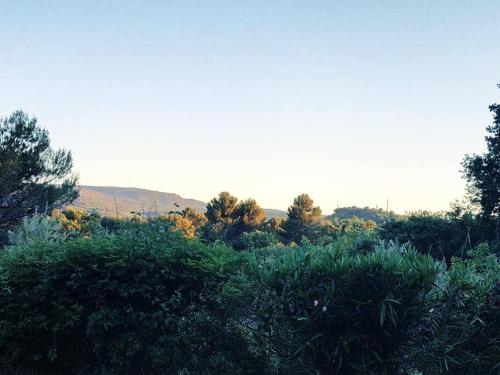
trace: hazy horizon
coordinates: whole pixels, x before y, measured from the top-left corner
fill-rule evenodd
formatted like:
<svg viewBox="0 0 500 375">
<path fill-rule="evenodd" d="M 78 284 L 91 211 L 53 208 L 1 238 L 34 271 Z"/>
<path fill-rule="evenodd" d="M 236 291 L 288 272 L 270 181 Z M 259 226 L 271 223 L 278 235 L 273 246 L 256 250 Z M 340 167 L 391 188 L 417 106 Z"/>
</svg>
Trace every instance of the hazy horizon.
<svg viewBox="0 0 500 375">
<path fill-rule="evenodd" d="M 177 195 L 181 198 L 185 200 L 193 200 L 202 202 L 206 204 L 211 200 L 211 198 L 215 198 L 215 196 L 210 198 L 210 199 L 204 200 L 183 195 L 183 194 L 176 192 L 153 189 L 144 188 L 133 186 L 126 186 L 104 185 L 93 185 L 78 183 L 77 188 L 108 188 L 113 189 L 136 190 L 141 190 L 153 193 L 168 194 L 172 194 Z M 407 211 L 401 212 L 394 209 L 390 207 L 387 207 L 387 203 L 391 203 L 386 201 L 385 206 L 378 205 L 370 206 L 356 205 L 356 204 L 344 206 L 339 205 L 335 207 L 330 211 L 326 212 L 321 206 L 323 216 L 324 215 L 328 215 L 333 213 L 336 208 L 347 208 L 352 207 L 381 209 L 385 211 L 389 208 L 389 212 L 390 211 L 396 214 L 402 214 L 411 213 L 411 211 Z M 263 209 L 270 210 L 276 210 L 286 212 L 288 208 L 292 203 L 291 201 L 288 206 L 283 208 L 270 207 L 262 206 Z M 155 202 L 152 200 L 150 201 L 146 201 L 142 202 L 146 204 L 152 204 Z M 244 200 L 246 198 L 239 197 L 235 197 L 240 201 Z M 89 209 L 92 207 L 83 206 L 81 208 Z M 315 204 L 316 207 L 319 204 Z"/>
<path fill-rule="evenodd" d="M 49 130 L 54 146 L 72 150 L 81 185 L 133 187 L 172 193 L 206 202 L 222 191 L 229 191 L 240 199 L 255 198 L 262 207 L 285 210 L 299 193 L 308 193 L 326 214 L 338 206 L 383 207 L 389 198 L 390 209 L 400 213 L 420 209 L 440 211 L 465 195 L 465 182 L 461 179 L 460 164 L 464 154 L 484 152 L 485 127 L 493 122 L 487 106 L 499 101 L 500 9 L 499 1 L 433 2 L 305 2 L 155 2 L 151 1 L 67 2 L 63 4 L 44 2 L 0 2 L 0 84 L 0 117 L 19 109 L 37 117 L 41 126 Z"/>
</svg>

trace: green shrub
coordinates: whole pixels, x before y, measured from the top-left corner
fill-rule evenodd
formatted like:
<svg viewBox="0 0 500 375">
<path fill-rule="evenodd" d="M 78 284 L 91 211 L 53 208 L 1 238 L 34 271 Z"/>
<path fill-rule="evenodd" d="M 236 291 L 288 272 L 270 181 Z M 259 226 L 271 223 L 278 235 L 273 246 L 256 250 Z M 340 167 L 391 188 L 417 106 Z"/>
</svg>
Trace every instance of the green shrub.
<svg viewBox="0 0 500 375">
<path fill-rule="evenodd" d="M 447 373 L 460 375 L 475 374 L 489 374 L 498 373 L 500 366 L 500 265 L 497 256 L 489 254 L 488 245 L 480 245 L 468 253 L 469 258 L 464 260 L 454 258 L 448 272 L 442 274 L 442 279 L 435 290 L 434 297 L 428 301 L 428 312 L 424 324 L 417 327 L 414 341 L 407 348 L 407 359 L 425 374 L 438 374 Z"/>
<path fill-rule="evenodd" d="M 251 336 L 240 322 L 240 293 L 246 281 L 238 272 L 240 259 L 232 249 L 218 244 L 209 247 L 197 241 L 186 241 L 179 233 L 171 233 L 161 222 L 148 225 L 130 225 L 117 231 L 113 236 L 69 239 L 63 243 L 39 242 L 10 247 L 0 255 L 0 362 L 6 370 L 34 369 L 40 371 L 63 373 L 89 372 L 124 373 L 236 373 L 249 374 L 263 371 L 262 356 L 254 346 L 250 346 Z"/>
<path fill-rule="evenodd" d="M 22 245 L 20 244 L 29 245 L 38 242 L 43 241 L 58 242 L 63 241 L 66 236 L 57 220 L 41 215 L 35 215 L 31 217 L 24 217 L 20 225 L 14 230 L 9 232 L 8 237 L 10 244 L 17 245 Z"/>
<path fill-rule="evenodd" d="M 392 374 L 398 372 L 404 361 L 400 354 L 400 348 L 408 339 L 409 328 L 421 319 L 424 313 L 424 302 L 439 272 L 439 266 L 430 257 L 420 255 L 411 248 L 403 251 L 396 247 L 379 246 L 374 252 L 367 254 L 350 255 L 343 246 L 337 243 L 327 247 L 309 247 L 259 253 L 254 262 L 255 277 L 263 287 L 255 294 L 258 301 L 255 314 L 259 317 L 261 335 L 268 342 L 280 370 L 284 373 L 356 374 Z"/>
<path fill-rule="evenodd" d="M 269 232 L 257 231 L 251 232 L 243 232 L 235 246 L 239 250 L 247 250 L 264 248 L 272 246 L 276 246 L 280 244 L 278 237 L 273 233 Z"/>
<path fill-rule="evenodd" d="M 469 212 L 461 212 L 459 207 L 454 211 L 444 214 L 437 214 L 424 211 L 413 213 L 405 219 L 391 219 L 382 225 L 379 235 L 385 240 L 392 240 L 402 243 L 409 242 L 420 251 L 440 260 L 445 260 L 449 265 L 452 257 L 463 257 L 467 251 L 483 242 L 489 242 L 492 246 L 492 251 L 499 253 L 499 248 L 495 241 L 497 229 L 496 220 L 487 219 L 473 215 Z"/>
<path fill-rule="evenodd" d="M 57 220 L 63 230 L 64 230 L 68 237 L 89 236 L 98 234 L 102 231 L 101 218 L 99 214 L 94 211 L 89 213 L 81 209 L 69 206 L 62 210 L 57 209 L 52 212 L 51 217 L 56 220 Z"/>
</svg>

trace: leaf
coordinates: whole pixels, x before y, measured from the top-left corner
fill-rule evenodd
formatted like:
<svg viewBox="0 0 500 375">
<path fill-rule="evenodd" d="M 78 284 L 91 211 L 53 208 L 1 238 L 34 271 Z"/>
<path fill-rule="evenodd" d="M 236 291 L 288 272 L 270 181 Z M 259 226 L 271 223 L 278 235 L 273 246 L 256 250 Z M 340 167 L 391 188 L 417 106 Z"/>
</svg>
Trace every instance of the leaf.
<svg viewBox="0 0 500 375">
<path fill-rule="evenodd" d="M 307 317 L 297 317 L 296 320 L 301 321 L 306 321 L 310 319 Z"/>
<path fill-rule="evenodd" d="M 384 326 L 383 325 L 385 321 L 386 313 L 386 306 L 384 302 L 382 302 L 379 306 L 379 316 L 380 326 Z"/>
<path fill-rule="evenodd" d="M 320 333 L 315 335 L 308 341 L 312 341 L 311 342 L 323 336 L 323 335 L 324 334 Z"/>
</svg>

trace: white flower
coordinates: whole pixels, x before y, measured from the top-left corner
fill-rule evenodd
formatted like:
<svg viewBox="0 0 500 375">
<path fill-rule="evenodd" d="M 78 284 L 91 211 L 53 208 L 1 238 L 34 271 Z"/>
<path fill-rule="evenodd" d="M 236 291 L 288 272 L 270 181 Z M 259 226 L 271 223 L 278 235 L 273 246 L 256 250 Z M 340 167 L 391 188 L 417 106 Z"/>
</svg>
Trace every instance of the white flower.
<svg viewBox="0 0 500 375">
<path fill-rule="evenodd" d="M 316 308 L 317 307 L 319 303 L 318 300 L 314 300 L 313 304 Z"/>
<path fill-rule="evenodd" d="M 327 307 L 325 305 L 322 310 L 324 311 L 322 312 L 326 312 L 327 311 Z"/>
</svg>

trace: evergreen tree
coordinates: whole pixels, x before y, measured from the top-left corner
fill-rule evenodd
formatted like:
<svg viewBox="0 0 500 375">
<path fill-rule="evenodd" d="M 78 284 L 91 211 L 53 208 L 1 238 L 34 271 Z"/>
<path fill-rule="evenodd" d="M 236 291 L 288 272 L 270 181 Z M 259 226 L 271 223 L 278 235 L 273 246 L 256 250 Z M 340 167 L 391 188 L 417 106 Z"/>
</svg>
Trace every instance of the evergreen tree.
<svg viewBox="0 0 500 375">
<path fill-rule="evenodd" d="M 236 209 L 238 200 L 237 198 L 233 196 L 228 192 L 221 192 L 217 197 L 212 199 L 207 205 L 206 216 L 210 224 L 231 224 L 233 220 L 233 214 Z"/>
<path fill-rule="evenodd" d="M 212 199 L 207 205 L 206 218 L 209 221 L 203 230 L 203 235 L 206 239 L 213 240 L 222 240 L 232 245 L 236 244 L 239 240 L 241 235 L 246 232 L 251 232 L 261 227 L 265 220 L 266 216 L 264 211 L 253 198 L 238 203 L 238 199 L 227 192 L 221 192 L 217 197 Z"/>
<path fill-rule="evenodd" d="M 234 213 L 237 207 L 238 199 L 230 194 L 229 192 L 221 192 L 218 196 L 214 198 L 207 204 L 206 217 L 208 222 L 203 231 L 203 237 L 209 240 L 226 240 L 227 238 L 229 227 L 233 223 Z"/>
<path fill-rule="evenodd" d="M 300 244 L 303 236 L 309 239 L 314 239 L 320 235 L 320 228 L 322 215 L 320 207 L 314 207 L 314 201 L 306 194 L 302 194 L 295 198 L 292 205 L 288 209 L 288 217 L 283 224 L 284 234 L 285 239 L 289 242 L 294 242 Z"/>
<path fill-rule="evenodd" d="M 464 174 L 469 184 L 469 190 L 471 194 L 473 202 L 480 204 L 483 213 L 485 217 L 498 216 L 500 213 L 500 104 L 492 104 L 489 108 L 493 115 L 493 124 L 487 127 L 488 134 L 485 138 L 487 147 L 487 152 L 482 155 L 467 155 L 464 160 L 463 164 L 464 168 Z"/>
<path fill-rule="evenodd" d="M 228 236 L 228 240 L 231 241 L 237 240 L 245 232 L 250 232 L 259 228 L 265 220 L 266 216 L 264 211 L 257 203 L 254 199 L 248 199 L 239 203 L 233 213 L 232 224 L 229 229 Z"/>
<path fill-rule="evenodd" d="M 48 132 L 38 126 L 36 118 L 30 117 L 22 111 L 17 111 L 7 118 L 0 120 L 0 231 L 4 232 L 19 223 L 22 218 L 38 212 L 51 212 L 54 208 L 64 205 L 77 197 L 76 179 L 71 176 L 72 162 L 71 152 L 62 149 L 53 150 L 50 145 L 50 140 Z"/>
</svg>

